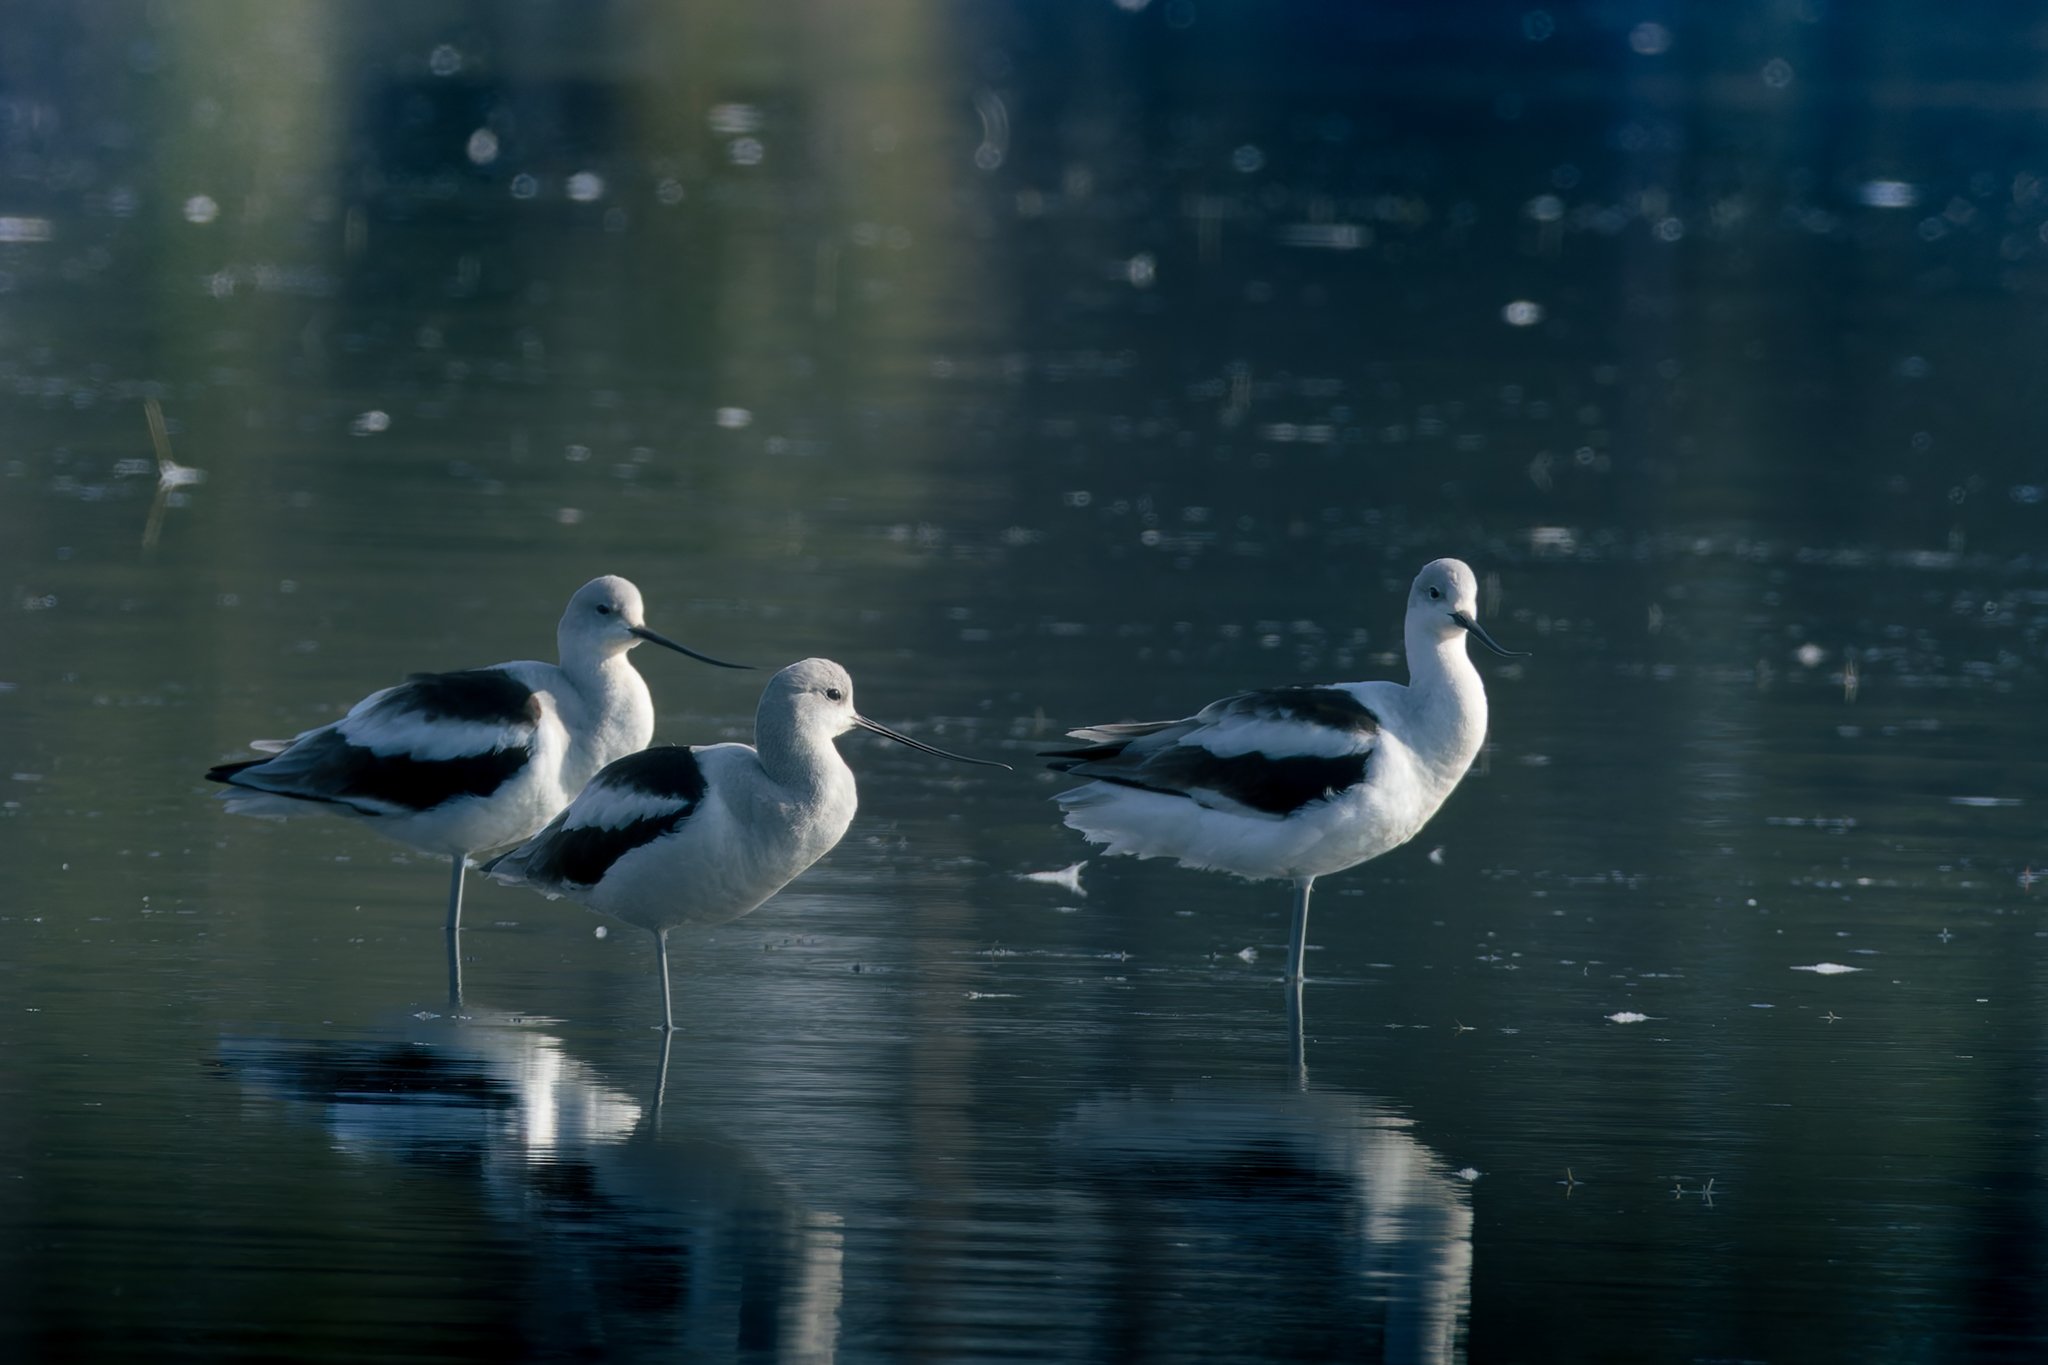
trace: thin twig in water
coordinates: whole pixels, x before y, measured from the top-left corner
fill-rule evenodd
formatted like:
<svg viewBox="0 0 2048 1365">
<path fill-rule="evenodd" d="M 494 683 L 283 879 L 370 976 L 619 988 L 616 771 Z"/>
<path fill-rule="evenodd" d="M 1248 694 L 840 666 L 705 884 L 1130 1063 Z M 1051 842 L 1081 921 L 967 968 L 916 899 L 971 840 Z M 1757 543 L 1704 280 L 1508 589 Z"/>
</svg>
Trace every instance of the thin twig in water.
<svg viewBox="0 0 2048 1365">
<path fill-rule="evenodd" d="M 166 423 L 158 399 L 150 396 L 143 401 L 159 475 L 156 490 L 147 519 L 142 539 L 142 548 L 146 551 L 153 549 L 160 538 L 170 494 L 175 490 L 203 482 L 205 477 L 203 470 L 178 464 L 173 457 Z"/>
</svg>

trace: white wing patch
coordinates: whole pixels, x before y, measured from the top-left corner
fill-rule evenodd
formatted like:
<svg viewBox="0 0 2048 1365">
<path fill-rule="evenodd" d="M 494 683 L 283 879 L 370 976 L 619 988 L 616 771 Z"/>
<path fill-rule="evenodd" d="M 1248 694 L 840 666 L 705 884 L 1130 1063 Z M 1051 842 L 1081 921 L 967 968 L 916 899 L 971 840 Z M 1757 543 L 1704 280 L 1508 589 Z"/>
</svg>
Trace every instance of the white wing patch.
<svg viewBox="0 0 2048 1365">
<path fill-rule="evenodd" d="M 1258 753 L 1276 759 L 1292 757 L 1341 757 L 1369 751 L 1376 743 L 1376 734 L 1332 727 L 1299 720 L 1250 717 L 1226 717 L 1219 721 L 1199 726 L 1178 740 L 1180 744 L 1197 746 L 1222 759 Z"/>
<path fill-rule="evenodd" d="M 335 724 L 336 731 L 349 742 L 380 756 L 406 756 L 422 761 L 443 761 L 526 747 L 533 735 L 533 726 L 442 720 L 427 722 L 416 716 L 351 716 Z"/>
<path fill-rule="evenodd" d="M 695 805 L 669 795 L 650 793 L 631 785 L 606 782 L 600 779 L 592 782 L 575 800 L 561 818 L 564 829 L 621 829 L 642 821 L 670 818 Z"/>
</svg>

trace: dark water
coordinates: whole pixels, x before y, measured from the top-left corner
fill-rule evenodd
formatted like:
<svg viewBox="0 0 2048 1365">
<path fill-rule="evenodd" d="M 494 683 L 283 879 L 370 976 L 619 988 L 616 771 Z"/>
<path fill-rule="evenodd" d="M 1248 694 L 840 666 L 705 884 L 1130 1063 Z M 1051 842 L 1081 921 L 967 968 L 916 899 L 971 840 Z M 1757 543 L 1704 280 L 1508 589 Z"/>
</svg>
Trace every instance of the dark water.
<svg viewBox="0 0 2048 1365">
<path fill-rule="evenodd" d="M 2048 1352 L 2048 930 L 2042 912 L 2048 497 L 2041 367 L 2048 261 L 2048 112 L 2031 9 L 1797 4 L 1259 8 L 1136 0 L 1127 5 L 412 5 L 400 10 L 24 3 L 0 14 L 0 776 L 0 1348 L 11 1358 L 2033 1360 Z M 864 811 L 836 853 L 754 917 L 676 944 L 678 1034 L 664 1084 L 649 945 L 573 909 L 492 885 L 472 892 L 461 1011 L 444 1000 L 438 865 L 343 824 L 229 819 L 198 775 L 254 737 L 304 729 L 406 672 L 542 654 L 567 592 L 606 570 L 641 583 L 655 627 L 721 656 L 845 661 L 872 716 L 1021 770 L 959 769 L 853 737 Z M 1401 591 L 1438 554 L 1478 566 L 1494 633 L 1534 658 L 1484 661 L 1494 718 L 1483 763 L 1414 845 L 1320 886 L 1299 1058 L 1277 984 L 1286 892 L 1151 864 L 1088 862 L 1077 892 L 1019 877 L 1082 859 L 1027 757 L 1068 724 L 1182 713 L 1243 685 L 1397 675 Z M 759 679 L 645 658 L 667 740 L 744 737 Z M 162 489 L 144 408 L 155 399 L 189 481 Z"/>
</svg>

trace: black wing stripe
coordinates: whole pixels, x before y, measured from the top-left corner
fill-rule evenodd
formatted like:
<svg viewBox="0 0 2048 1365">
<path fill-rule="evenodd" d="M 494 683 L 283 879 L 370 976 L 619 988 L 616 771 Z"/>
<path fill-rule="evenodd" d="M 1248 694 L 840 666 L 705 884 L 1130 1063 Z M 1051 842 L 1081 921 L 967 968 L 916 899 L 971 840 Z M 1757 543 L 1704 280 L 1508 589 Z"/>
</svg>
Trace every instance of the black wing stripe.
<svg viewBox="0 0 2048 1365">
<path fill-rule="evenodd" d="M 614 864 L 629 853 L 679 828 L 695 810 L 694 804 L 665 817 L 647 819 L 616 828 L 581 827 L 565 828 L 547 836 L 544 847 L 528 860 L 522 874 L 525 880 L 544 887 L 551 885 L 586 887 L 596 884 Z"/>
<path fill-rule="evenodd" d="M 488 797 L 524 767 L 531 757 L 530 745 L 441 760 L 422 760 L 403 754 L 381 755 L 349 742 L 332 730 L 311 735 L 290 749 L 291 777 L 275 786 L 261 780 L 269 760 L 223 765 L 208 772 L 209 779 L 298 799 L 357 807 L 366 802 L 424 812 L 461 797 Z"/>
<path fill-rule="evenodd" d="M 1350 692 L 1337 688 L 1315 687 L 1283 687 L 1243 693 L 1228 699 L 1223 704 L 1227 714 L 1264 720 L 1295 722 L 1360 735 L 1376 734 L 1380 728 L 1379 718 Z"/>
<path fill-rule="evenodd" d="M 429 724 L 444 721 L 513 726 L 538 724 L 543 714 L 540 699 L 528 686 L 500 669 L 489 668 L 415 675 L 377 703 L 373 710 L 382 719 L 417 718 Z"/>
<path fill-rule="evenodd" d="M 1076 773 L 1186 797 L 1203 805 L 1207 793 L 1266 814 L 1283 817 L 1364 781 L 1371 754 L 1274 757 L 1259 753 L 1220 757 L 1194 746 L 1178 746 L 1151 756 L 1141 769 L 1110 774 L 1092 771 L 1089 765 L 1077 765 Z"/>
</svg>

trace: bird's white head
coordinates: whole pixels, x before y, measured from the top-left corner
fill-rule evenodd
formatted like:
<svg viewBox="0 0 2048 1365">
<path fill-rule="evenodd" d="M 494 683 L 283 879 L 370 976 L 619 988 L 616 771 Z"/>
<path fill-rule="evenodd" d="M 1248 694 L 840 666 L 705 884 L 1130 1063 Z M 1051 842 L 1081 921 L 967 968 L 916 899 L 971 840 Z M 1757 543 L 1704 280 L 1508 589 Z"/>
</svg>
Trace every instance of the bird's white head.
<svg viewBox="0 0 2048 1365">
<path fill-rule="evenodd" d="M 1008 765 L 959 755 L 916 740 L 859 714 L 854 705 L 852 679 L 842 666 L 830 660 L 815 657 L 791 664 L 776 674 L 765 691 L 756 725 L 765 728 L 780 723 L 789 725 L 797 732 L 831 739 L 858 727 L 922 751 L 968 763 L 1001 767 Z"/>
<path fill-rule="evenodd" d="M 558 649 L 565 664 L 574 659 L 606 660 L 630 650 L 645 640 L 722 668 L 745 668 L 750 666 L 727 663 L 687 647 L 646 627 L 641 592 L 630 580 L 614 575 L 605 575 L 589 581 L 572 596 L 558 625 Z"/>
<path fill-rule="evenodd" d="M 1407 606 L 1407 627 L 1411 639 L 1419 629 L 1427 642 L 1433 644 L 1466 632 L 1496 653 L 1514 658 L 1522 656 L 1499 645 L 1478 623 L 1478 580 L 1469 566 L 1456 558 L 1442 558 L 1425 565 L 1413 582 Z"/>
<path fill-rule="evenodd" d="M 630 649 L 642 642 L 634 628 L 645 628 L 643 597 L 633 582 L 615 575 L 604 575 L 584 584 L 571 598 L 557 629 L 564 656 L 576 653 L 608 657 Z"/>
</svg>

